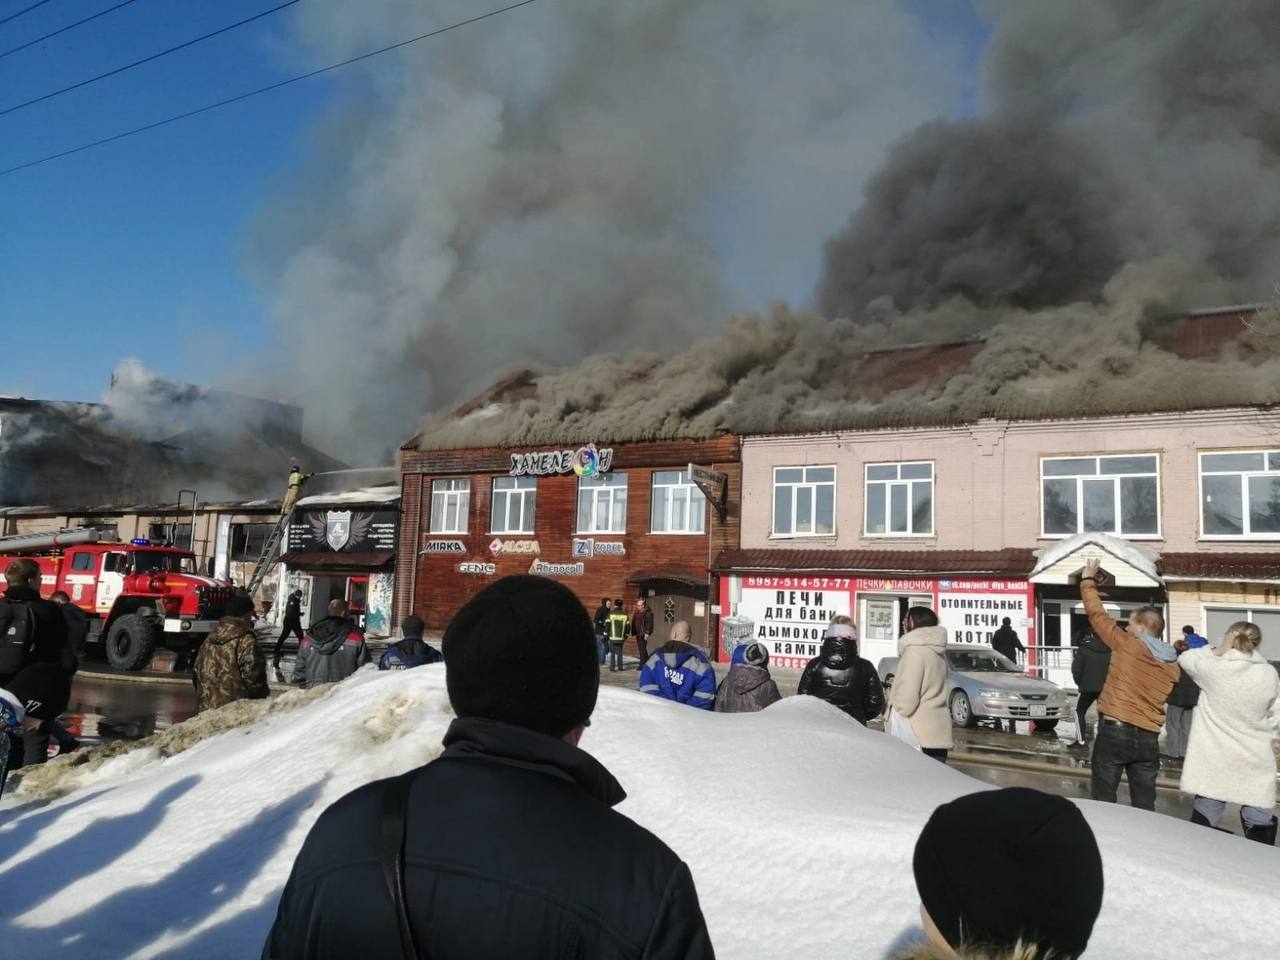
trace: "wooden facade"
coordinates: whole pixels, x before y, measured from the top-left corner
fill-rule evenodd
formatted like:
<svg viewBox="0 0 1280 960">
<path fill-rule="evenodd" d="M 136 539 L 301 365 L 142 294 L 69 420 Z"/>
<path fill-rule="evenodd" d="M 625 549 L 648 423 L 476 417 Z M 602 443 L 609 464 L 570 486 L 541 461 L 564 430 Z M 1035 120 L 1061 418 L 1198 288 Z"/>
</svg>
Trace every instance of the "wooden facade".
<svg viewBox="0 0 1280 960">
<path fill-rule="evenodd" d="M 546 452 L 548 446 L 435 451 L 410 449 L 402 450 L 402 509 L 396 584 L 397 620 L 411 612 L 423 617 L 429 632 L 439 633 L 463 604 L 484 587 L 502 576 L 529 573 L 534 560 L 557 566 L 551 577 L 569 586 L 592 612 L 603 597 L 624 597 L 629 611 L 637 598 L 644 595 L 654 609 L 656 643 L 664 642 L 674 620 L 690 620 L 696 642 L 711 648 L 718 633 L 718 579 L 709 569 L 719 551 L 739 546 L 741 465 L 739 438 L 727 436 L 712 439 L 612 444 L 611 474 L 627 474 L 626 527 L 619 533 L 581 533 L 577 527 L 579 479 L 573 472 L 539 476 L 532 534 L 493 533 L 491 521 L 493 479 L 510 475 L 512 455 Z M 683 470 L 690 462 L 708 467 L 729 477 L 723 515 L 708 503 L 703 533 L 651 533 L 652 475 L 657 471 Z M 470 487 L 465 533 L 433 532 L 430 528 L 432 483 L 450 479 L 468 479 Z M 591 538 L 616 554 L 573 557 L 574 538 Z M 531 551 L 514 554 L 493 552 L 495 539 L 522 544 L 511 549 Z M 461 552 L 424 552 L 429 541 L 448 541 L 431 545 L 434 550 L 461 548 Z M 600 450 L 611 446 L 596 440 Z"/>
</svg>

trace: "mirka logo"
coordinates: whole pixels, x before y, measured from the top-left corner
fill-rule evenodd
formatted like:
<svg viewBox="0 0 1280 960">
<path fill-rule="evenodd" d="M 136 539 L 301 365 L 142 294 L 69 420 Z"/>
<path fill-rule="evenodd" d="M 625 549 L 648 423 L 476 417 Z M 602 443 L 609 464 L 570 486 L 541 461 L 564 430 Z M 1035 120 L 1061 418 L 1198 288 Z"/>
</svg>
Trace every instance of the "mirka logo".
<svg viewBox="0 0 1280 960">
<path fill-rule="evenodd" d="M 425 539 L 421 553 L 436 554 L 463 554 L 467 551 L 462 540 L 436 539 Z"/>
</svg>

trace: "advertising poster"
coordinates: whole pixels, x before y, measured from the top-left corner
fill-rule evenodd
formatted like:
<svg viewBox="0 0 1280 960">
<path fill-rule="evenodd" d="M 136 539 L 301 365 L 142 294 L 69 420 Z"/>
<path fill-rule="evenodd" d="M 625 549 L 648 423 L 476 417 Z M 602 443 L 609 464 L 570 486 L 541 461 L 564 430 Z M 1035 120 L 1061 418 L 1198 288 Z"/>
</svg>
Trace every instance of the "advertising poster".
<svg viewBox="0 0 1280 960">
<path fill-rule="evenodd" d="M 739 642 L 761 642 L 769 652 L 771 666 L 801 668 L 819 653 L 823 634 L 831 619 L 837 615 L 850 615 L 851 583 L 849 578 L 770 576 L 746 576 L 741 578 L 741 597 L 734 606 L 735 614 L 721 622 L 732 647 Z M 731 610 L 729 578 L 722 578 L 721 608 Z M 722 643 L 723 660 L 731 653 Z"/>
</svg>

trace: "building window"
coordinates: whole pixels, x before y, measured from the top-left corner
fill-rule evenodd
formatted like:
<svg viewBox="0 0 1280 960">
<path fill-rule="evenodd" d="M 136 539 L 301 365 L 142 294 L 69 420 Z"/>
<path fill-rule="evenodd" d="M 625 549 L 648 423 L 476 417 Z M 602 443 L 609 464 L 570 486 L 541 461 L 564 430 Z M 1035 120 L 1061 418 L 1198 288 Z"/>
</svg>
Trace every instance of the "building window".
<svg viewBox="0 0 1280 960">
<path fill-rule="evenodd" d="M 906 535 L 933 535 L 933 464 L 929 462 L 906 462 L 887 464 L 867 464 L 865 470 L 866 535 L 871 536 Z"/>
<path fill-rule="evenodd" d="M 780 537 L 829 536 L 834 535 L 835 466 L 816 467 L 779 467 L 774 469 L 773 508 L 773 536 Z"/>
<path fill-rule="evenodd" d="M 1280 451 L 1262 451 L 1258 452 L 1200 453 L 1200 467 L 1202 510 L 1202 535 L 1206 537 L 1231 537 L 1269 539 L 1280 538 Z"/>
<path fill-rule="evenodd" d="M 706 532 L 706 500 L 702 490 L 690 481 L 686 471 L 657 471 L 652 474 L 651 519 L 651 533 L 676 534 L 698 534 Z"/>
<path fill-rule="evenodd" d="M 470 479 L 449 479 L 432 481 L 430 525 L 429 532 L 436 534 L 462 534 L 467 532 L 468 524 L 470 485 Z"/>
<path fill-rule="evenodd" d="M 172 545 L 176 548 L 189 550 L 193 548 L 193 527 L 192 523 L 176 523 L 173 528 L 173 534 Z"/>
<path fill-rule="evenodd" d="M 626 528 L 627 490 L 627 473 L 610 473 L 599 477 L 583 477 L 579 479 L 578 496 L 577 533 L 624 533 Z"/>
<path fill-rule="evenodd" d="M 148 529 L 148 539 L 153 543 L 164 543 L 168 541 L 170 532 L 170 525 L 162 522 L 150 522 Z"/>
<path fill-rule="evenodd" d="M 1098 532 L 1137 537 L 1159 536 L 1158 459 L 1157 455 L 1124 455 L 1041 459 L 1042 513 L 1042 535 L 1047 537 L 1072 535 L 1087 532 Z"/>
<path fill-rule="evenodd" d="M 536 501 L 536 477 L 499 477 L 494 479 L 493 486 L 491 520 L 491 533 L 532 534 Z"/>
<path fill-rule="evenodd" d="M 1221 606 L 1206 606 L 1204 610 L 1205 622 L 1205 637 L 1215 646 L 1234 622 L 1245 621 L 1256 624 L 1262 633 L 1262 640 L 1258 650 L 1267 660 L 1280 661 L 1280 606 L 1235 607 Z"/>
<path fill-rule="evenodd" d="M 230 560 L 240 562 L 258 560 L 276 524 L 268 522 L 259 522 L 231 524 Z"/>
</svg>

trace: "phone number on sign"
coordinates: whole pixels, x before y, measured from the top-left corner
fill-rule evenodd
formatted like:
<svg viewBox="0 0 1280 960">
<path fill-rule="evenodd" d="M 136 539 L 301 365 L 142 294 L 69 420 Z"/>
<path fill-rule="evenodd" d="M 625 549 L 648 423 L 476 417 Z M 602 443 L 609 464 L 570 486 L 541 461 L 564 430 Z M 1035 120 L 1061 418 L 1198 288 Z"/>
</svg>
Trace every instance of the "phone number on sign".
<svg viewBox="0 0 1280 960">
<path fill-rule="evenodd" d="M 744 587 L 769 589 L 786 588 L 809 589 L 848 589 L 853 581 L 849 579 L 814 577 L 744 577 L 743 581 Z"/>
</svg>

